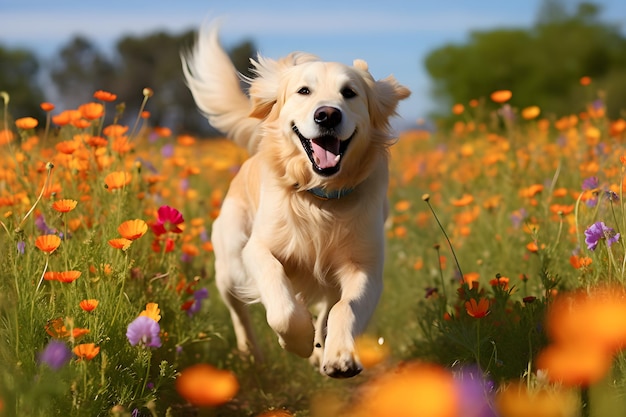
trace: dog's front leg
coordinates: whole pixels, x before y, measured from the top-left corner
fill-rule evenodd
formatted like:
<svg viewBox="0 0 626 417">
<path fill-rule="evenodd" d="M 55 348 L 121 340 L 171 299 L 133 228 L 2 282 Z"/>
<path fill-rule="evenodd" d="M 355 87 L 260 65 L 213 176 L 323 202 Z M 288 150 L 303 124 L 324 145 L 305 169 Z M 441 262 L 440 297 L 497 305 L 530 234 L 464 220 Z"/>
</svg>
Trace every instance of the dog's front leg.
<svg viewBox="0 0 626 417">
<path fill-rule="evenodd" d="M 355 351 L 355 338 L 363 332 L 377 305 L 382 289 L 382 273 L 368 273 L 355 266 L 343 271 L 341 280 L 342 286 L 342 292 L 340 300 L 330 310 L 328 318 L 326 342 L 324 348 L 323 360 L 320 369 L 322 373 L 335 378 L 346 378 L 354 376 L 361 372 L 362 366 Z"/>
<path fill-rule="evenodd" d="M 261 301 L 265 307 L 266 311 L 267 322 L 278 336 L 279 342 L 284 349 L 307 359 L 313 351 L 314 327 L 311 315 L 305 304 L 294 295 L 292 284 L 286 275 L 282 264 L 278 261 L 264 244 L 256 239 L 251 238 L 243 250 L 243 257 L 249 276 L 253 278 L 260 293 Z"/>
</svg>

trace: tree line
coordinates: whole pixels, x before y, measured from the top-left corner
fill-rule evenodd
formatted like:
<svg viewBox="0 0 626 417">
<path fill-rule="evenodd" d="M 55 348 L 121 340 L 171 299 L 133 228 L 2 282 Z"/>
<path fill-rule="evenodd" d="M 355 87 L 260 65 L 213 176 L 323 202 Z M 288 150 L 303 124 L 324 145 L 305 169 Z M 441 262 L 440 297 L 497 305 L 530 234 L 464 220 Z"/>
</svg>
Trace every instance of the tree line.
<svg viewBox="0 0 626 417">
<path fill-rule="evenodd" d="M 424 64 L 434 86 L 432 93 L 442 114 L 448 113 L 453 103 L 466 103 L 496 90 L 507 89 L 514 92 L 511 104 L 518 107 L 538 105 L 544 114 L 562 115 L 580 111 L 589 98 L 589 90 L 581 89 L 577 81 L 584 76 L 591 77 L 593 91 L 601 90 L 603 103 L 612 117 L 619 117 L 621 109 L 626 109 L 626 39 L 620 27 L 600 20 L 601 6 L 583 1 L 570 11 L 563 0 L 544 0 L 537 14 L 536 22 L 530 28 L 508 28 L 471 32 L 466 43 L 445 45 L 432 51 L 425 59 Z M 98 89 L 113 91 L 128 109 L 138 109 L 143 98 L 141 92 L 144 87 L 151 87 L 156 92 L 149 104 L 153 122 L 180 131 L 208 134 L 209 128 L 205 118 L 199 113 L 183 80 L 179 55 L 181 51 L 191 47 L 195 38 L 193 30 L 178 34 L 158 32 L 142 36 L 124 36 L 116 42 L 113 56 L 105 54 L 89 39 L 83 36 L 76 36 L 61 47 L 53 62 L 43 64 L 32 51 L 0 47 L 0 91 L 7 91 L 11 96 L 10 110 L 13 117 L 31 116 L 44 118 L 38 104 L 47 99 L 38 81 L 41 67 L 46 65 L 50 79 L 63 101 L 62 105 L 68 109 L 92 100 L 91 94 Z M 255 44 L 248 39 L 229 51 L 239 71 L 249 75 L 249 58 L 255 54 Z"/>
<path fill-rule="evenodd" d="M 143 98 L 142 89 L 149 86 L 155 93 L 148 106 L 153 123 L 180 131 L 208 134 L 215 133 L 208 124 L 205 117 L 200 114 L 184 81 L 181 68 L 180 53 L 192 47 L 196 36 L 194 30 L 175 35 L 161 31 L 143 36 L 124 36 L 116 42 L 112 56 L 106 54 L 85 36 L 75 36 L 60 48 L 55 59 L 47 64 L 41 62 L 33 52 L 20 49 L 9 49 L 0 45 L 0 90 L 10 94 L 10 112 L 12 117 L 31 116 L 42 119 L 44 116 L 38 104 L 49 99 L 37 80 L 43 65 L 62 103 L 54 103 L 65 108 L 75 108 L 82 103 L 93 101 L 93 93 L 98 90 L 106 90 L 116 94 L 119 102 L 130 112 L 139 109 Z M 235 46 L 229 53 L 237 69 L 250 77 L 249 60 L 254 54 L 256 49 L 252 41 L 246 40 Z"/>
</svg>

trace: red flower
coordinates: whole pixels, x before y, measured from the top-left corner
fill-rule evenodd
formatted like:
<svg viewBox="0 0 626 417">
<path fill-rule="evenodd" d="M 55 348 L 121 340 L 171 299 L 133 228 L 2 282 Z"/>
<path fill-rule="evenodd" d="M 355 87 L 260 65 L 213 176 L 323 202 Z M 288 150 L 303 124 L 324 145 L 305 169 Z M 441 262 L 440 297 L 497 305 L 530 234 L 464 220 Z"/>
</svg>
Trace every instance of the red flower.
<svg viewBox="0 0 626 417">
<path fill-rule="evenodd" d="M 159 208 L 157 214 L 157 221 L 151 225 L 153 231 L 158 237 L 168 231 L 175 233 L 182 233 L 183 230 L 180 226 L 184 221 L 183 215 L 175 208 L 166 205 Z"/>
</svg>

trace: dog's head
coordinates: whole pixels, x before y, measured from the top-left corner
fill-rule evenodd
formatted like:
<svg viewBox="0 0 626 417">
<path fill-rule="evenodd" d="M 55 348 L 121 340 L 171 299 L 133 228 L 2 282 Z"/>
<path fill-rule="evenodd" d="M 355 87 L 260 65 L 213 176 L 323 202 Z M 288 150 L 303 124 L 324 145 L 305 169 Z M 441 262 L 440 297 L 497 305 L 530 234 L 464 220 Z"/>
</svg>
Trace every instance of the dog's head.
<svg viewBox="0 0 626 417">
<path fill-rule="evenodd" d="M 254 63 L 257 77 L 252 80 L 249 91 L 253 106 L 251 116 L 262 120 L 263 137 L 259 148 L 261 152 L 267 152 L 284 179 L 303 189 L 318 187 L 337 189 L 355 186 L 368 176 L 375 161 L 386 154 L 386 149 L 390 142 L 389 119 L 394 114 L 399 101 L 409 96 L 410 92 L 392 77 L 377 81 L 370 75 L 366 62 L 358 60 L 351 66 L 330 62 L 324 62 L 309 54 L 294 53 L 279 61 L 260 58 Z"/>
</svg>

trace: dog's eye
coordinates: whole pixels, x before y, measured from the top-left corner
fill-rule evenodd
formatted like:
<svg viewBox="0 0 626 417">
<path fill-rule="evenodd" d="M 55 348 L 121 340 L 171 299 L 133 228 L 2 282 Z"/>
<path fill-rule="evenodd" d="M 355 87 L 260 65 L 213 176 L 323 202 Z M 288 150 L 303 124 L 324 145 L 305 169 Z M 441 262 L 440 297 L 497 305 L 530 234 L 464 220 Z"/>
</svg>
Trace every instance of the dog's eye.
<svg viewBox="0 0 626 417">
<path fill-rule="evenodd" d="M 310 91 L 308 87 L 301 87 L 297 92 L 298 94 L 303 95 L 309 95 L 310 93 Z"/>
<path fill-rule="evenodd" d="M 344 87 L 341 91 L 341 94 L 344 98 L 349 99 L 354 97 L 357 95 L 355 91 L 352 89 L 348 87 Z"/>
</svg>

